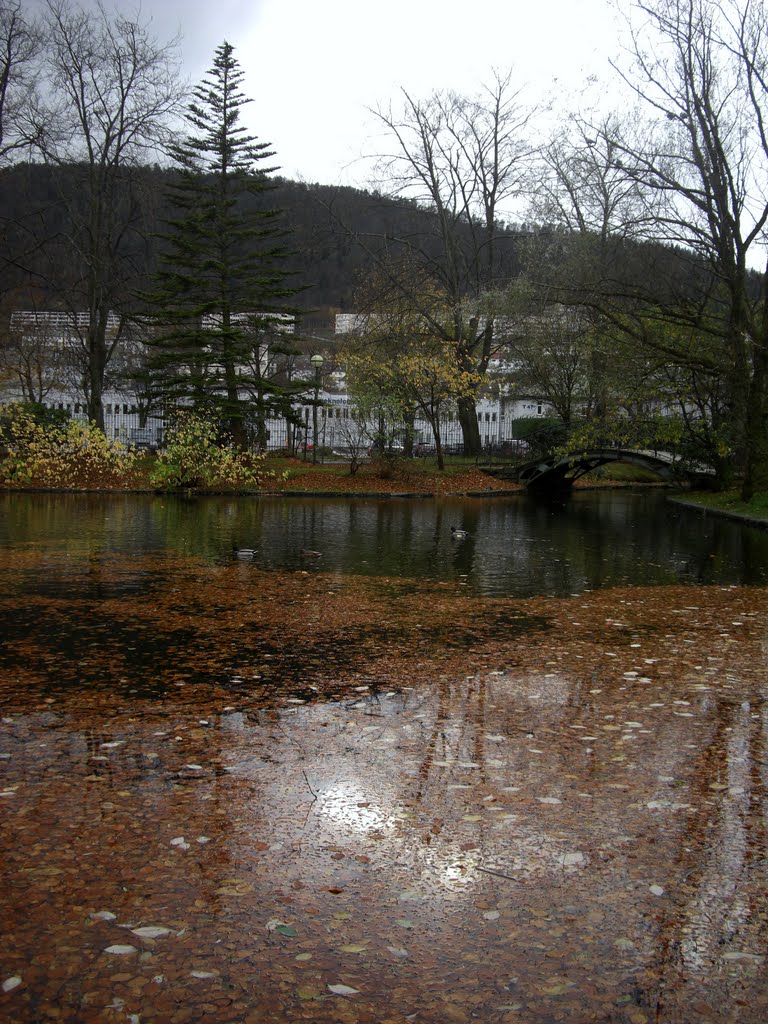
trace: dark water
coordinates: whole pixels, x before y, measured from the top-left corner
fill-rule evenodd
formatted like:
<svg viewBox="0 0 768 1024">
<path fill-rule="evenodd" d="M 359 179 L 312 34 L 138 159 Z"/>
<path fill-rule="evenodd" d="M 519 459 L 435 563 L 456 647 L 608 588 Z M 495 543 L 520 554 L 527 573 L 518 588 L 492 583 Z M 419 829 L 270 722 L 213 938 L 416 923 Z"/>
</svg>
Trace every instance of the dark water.
<svg viewBox="0 0 768 1024">
<path fill-rule="evenodd" d="M 50 593 L 66 581 L 67 564 L 133 554 L 171 555 L 218 564 L 235 559 L 234 549 L 252 549 L 242 563 L 268 568 L 460 581 L 475 593 L 486 595 L 567 595 L 614 585 L 689 584 L 766 584 L 768 580 L 768 532 L 690 511 L 668 502 L 663 494 L 620 491 L 585 491 L 559 502 L 542 503 L 525 495 L 501 498 L 444 500 L 257 498 L 210 497 L 191 499 L 135 495 L 7 494 L 0 496 L 0 548 L 41 548 L 52 558 L 50 573 L 34 581 L 34 589 Z M 118 589 L 142 589 L 146 582 L 128 565 Z M 451 525 L 469 532 L 464 541 L 451 540 Z M 320 551 L 321 558 L 302 557 L 302 548 Z"/>
</svg>

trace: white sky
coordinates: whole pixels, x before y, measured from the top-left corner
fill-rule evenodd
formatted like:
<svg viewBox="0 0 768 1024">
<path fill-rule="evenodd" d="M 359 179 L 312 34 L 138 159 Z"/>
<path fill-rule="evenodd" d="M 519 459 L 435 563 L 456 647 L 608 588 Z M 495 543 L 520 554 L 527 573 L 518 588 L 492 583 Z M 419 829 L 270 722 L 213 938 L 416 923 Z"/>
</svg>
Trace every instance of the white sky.
<svg viewBox="0 0 768 1024">
<path fill-rule="evenodd" d="M 235 47 L 235 55 L 245 73 L 243 92 L 254 100 L 247 109 L 248 130 L 275 148 L 280 171 L 286 177 L 330 184 L 368 185 L 368 174 L 359 156 L 384 148 L 375 141 L 377 126 L 367 109 L 397 104 L 401 87 L 420 100 L 443 88 L 474 96 L 495 70 L 513 70 L 513 86 L 529 90 L 531 100 L 555 93 L 563 102 L 580 90 L 589 75 L 596 75 L 608 85 L 603 94 L 609 97 L 618 80 L 607 61 L 619 54 L 619 20 L 615 8 L 622 0 L 318 0 L 103 0 L 105 7 L 150 23 L 155 37 L 163 43 L 179 32 L 184 71 L 195 85 L 211 65 L 215 48 L 225 39 Z M 46 0 L 25 0 L 24 9 L 39 12 Z M 93 7 L 98 0 L 69 0 L 76 6 Z"/>
<path fill-rule="evenodd" d="M 179 29 L 185 70 L 194 84 L 209 69 L 215 47 L 226 39 L 232 46 L 245 74 L 244 93 L 254 99 L 248 109 L 248 127 L 260 140 L 272 143 L 283 176 L 314 182 L 367 186 L 368 175 L 360 154 L 377 152 L 376 126 L 366 109 L 395 102 L 402 86 L 417 98 L 426 98 L 433 90 L 448 88 L 470 95 L 491 79 L 491 70 L 513 68 L 513 83 L 530 87 L 531 98 L 554 91 L 563 99 L 578 91 L 590 74 L 616 81 L 607 61 L 619 53 L 616 15 L 610 0 L 388 0 L 378 3 L 367 0 L 142 0 L 141 20 L 151 19 L 157 37 L 165 41 Z M 137 5 L 129 0 L 106 5 L 133 14 Z"/>
</svg>

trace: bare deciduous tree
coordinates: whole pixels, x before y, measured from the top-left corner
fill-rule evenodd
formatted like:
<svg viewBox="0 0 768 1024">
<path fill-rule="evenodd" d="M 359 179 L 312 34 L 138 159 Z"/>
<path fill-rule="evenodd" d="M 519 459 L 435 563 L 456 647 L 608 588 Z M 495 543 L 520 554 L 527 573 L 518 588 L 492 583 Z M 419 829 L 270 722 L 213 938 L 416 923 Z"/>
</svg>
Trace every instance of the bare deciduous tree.
<svg viewBox="0 0 768 1024">
<path fill-rule="evenodd" d="M 483 375 L 499 341 L 493 317 L 481 312 L 481 296 L 513 272 L 510 238 L 503 239 L 501 217 L 507 203 L 527 191 L 533 147 L 527 136 L 533 111 L 512 87 L 510 74 L 495 74 L 493 82 L 474 100 L 451 93 L 434 93 L 427 101 L 419 101 L 404 91 L 402 112 L 378 109 L 377 116 L 394 144 L 393 151 L 378 158 L 377 186 L 401 198 L 413 200 L 432 211 L 432 233 L 386 238 L 378 250 L 368 243 L 383 275 L 415 312 L 423 315 L 437 336 L 452 344 L 459 373 Z M 463 396 L 458 403 L 466 452 L 478 453 L 481 446 L 473 395 Z M 452 313 L 448 320 L 432 323 L 420 297 L 433 294 L 441 292 Z"/>
<path fill-rule="evenodd" d="M 41 26 L 23 15 L 21 0 L 11 0 L 11 2 L 0 2 L 0 162 L 4 163 L 19 151 L 27 149 L 36 136 L 35 127 L 37 123 L 34 114 L 37 107 L 35 91 L 36 73 L 43 40 Z"/>
<path fill-rule="evenodd" d="M 726 371 L 728 420 L 736 465 L 744 471 L 743 497 L 768 486 L 768 277 L 754 273 L 758 250 L 765 244 L 768 219 L 768 77 L 768 36 L 765 31 L 768 9 L 764 0 L 636 0 L 631 23 L 632 66 L 621 73 L 644 106 L 653 130 L 644 146 L 620 131 L 603 134 L 616 150 L 615 160 L 651 198 L 658 211 L 648 235 L 694 252 L 711 273 L 711 283 L 705 308 L 698 311 L 700 329 L 720 339 Z"/>
<path fill-rule="evenodd" d="M 170 124 L 179 112 L 182 92 L 177 75 L 176 43 L 159 44 L 144 25 L 120 14 L 110 15 L 102 2 L 87 10 L 65 0 L 46 0 L 45 101 L 41 103 L 38 146 L 45 159 L 59 165 L 69 165 L 68 191 L 59 198 L 66 215 L 66 246 L 72 278 L 62 301 L 73 312 L 84 309 L 89 314 L 84 338 L 85 372 L 82 385 L 91 419 L 103 425 L 102 396 L 107 369 L 121 334 L 108 331 L 110 313 L 124 321 L 135 279 L 135 259 L 144 242 L 133 170 L 138 164 L 157 157 L 165 145 Z M 80 172 L 75 188 L 71 188 L 73 170 Z"/>
</svg>

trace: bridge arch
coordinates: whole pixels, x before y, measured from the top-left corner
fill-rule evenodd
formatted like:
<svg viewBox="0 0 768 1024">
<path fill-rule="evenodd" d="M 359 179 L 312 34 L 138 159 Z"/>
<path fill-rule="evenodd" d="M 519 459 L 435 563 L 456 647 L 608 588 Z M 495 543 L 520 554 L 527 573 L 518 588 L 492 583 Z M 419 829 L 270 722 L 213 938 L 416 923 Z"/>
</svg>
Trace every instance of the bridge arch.
<svg viewBox="0 0 768 1024">
<path fill-rule="evenodd" d="M 694 477 L 711 476 L 711 471 L 706 468 L 695 471 L 683 468 L 677 458 L 670 453 L 611 448 L 596 448 L 575 453 L 563 454 L 548 454 L 519 466 L 516 473 L 518 481 L 534 491 L 560 491 L 569 489 L 577 479 L 603 465 L 615 462 L 621 462 L 638 466 L 656 473 L 663 480 L 690 480 Z"/>
</svg>

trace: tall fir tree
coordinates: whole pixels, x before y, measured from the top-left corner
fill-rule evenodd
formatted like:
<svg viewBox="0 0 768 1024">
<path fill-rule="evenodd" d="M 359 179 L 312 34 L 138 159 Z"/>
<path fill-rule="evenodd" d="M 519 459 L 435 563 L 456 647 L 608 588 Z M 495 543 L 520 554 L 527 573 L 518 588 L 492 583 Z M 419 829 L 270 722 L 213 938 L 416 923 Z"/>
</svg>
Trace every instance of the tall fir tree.
<svg viewBox="0 0 768 1024">
<path fill-rule="evenodd" d="M 212 67 L 194 92 L 185 117 L 191 132 L 171 149 L 178 173 L 168 195 L 173 212 L 163 235 L 154 292 L 148 298 L 152 313 L 147 371 L 153 391 L 167 403 L 190 403 L 199 411 L 218 418 L 237 445 L 244 446 L 251 426 L 259 443 L 264 444 L 266 418 L 272 411 L 290 415 L 291 383 L 280 372 L 278 353 L 289 354 L 296 311 L 287 304 L 297 289 L 291 285 L 284 261 L 289 253 L 284 244 L 287 231 L 280 225 L 280 211 L 268 207 L 263 194 L 274 188 L 270 176 L 276 168 L 263 165 L 275 155 L 269 145 L 248 134 L 240 121 L 244 106 L 252 101 L 240 91 L 244 75 L 226 40 L 216 49 Z"/>
</svg>

